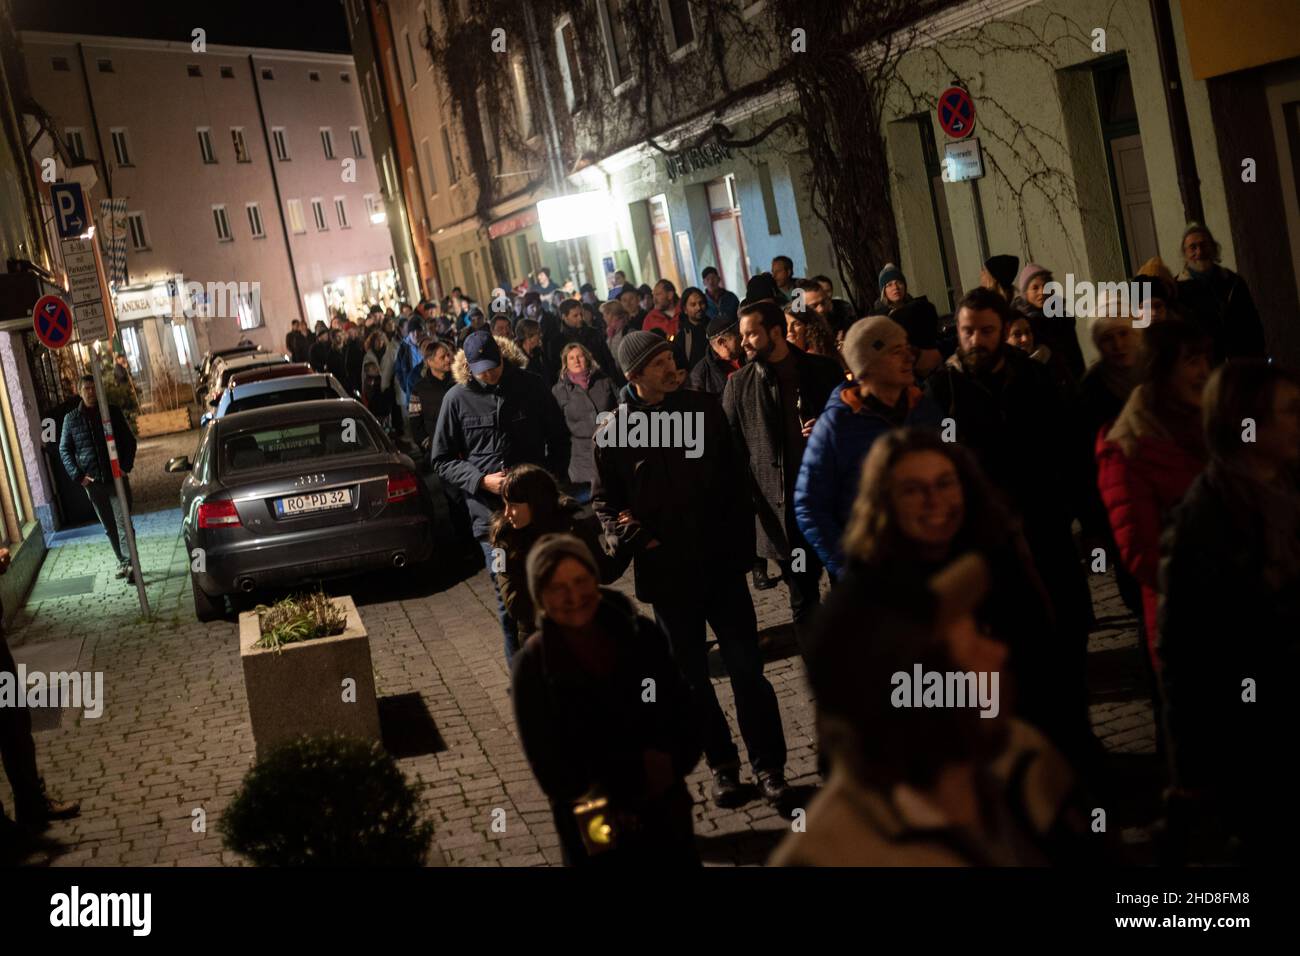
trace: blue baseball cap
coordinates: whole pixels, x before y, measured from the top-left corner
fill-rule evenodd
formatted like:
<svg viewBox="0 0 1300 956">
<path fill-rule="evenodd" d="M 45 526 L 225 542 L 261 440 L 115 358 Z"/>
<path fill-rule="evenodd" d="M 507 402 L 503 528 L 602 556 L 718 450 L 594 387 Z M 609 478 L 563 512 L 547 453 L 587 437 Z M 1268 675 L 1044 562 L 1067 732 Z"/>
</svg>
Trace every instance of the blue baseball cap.
<svg viewBox="0 0 1300 956">
<path fill-rule="evenodd" d="M 501 364 L 501 355 L 499 347 L 490 332 L 486 330 L 478 330 L 466 338 L 463 348 L 471 373 L 477 375 L 491 370 Z"/>
</svg>

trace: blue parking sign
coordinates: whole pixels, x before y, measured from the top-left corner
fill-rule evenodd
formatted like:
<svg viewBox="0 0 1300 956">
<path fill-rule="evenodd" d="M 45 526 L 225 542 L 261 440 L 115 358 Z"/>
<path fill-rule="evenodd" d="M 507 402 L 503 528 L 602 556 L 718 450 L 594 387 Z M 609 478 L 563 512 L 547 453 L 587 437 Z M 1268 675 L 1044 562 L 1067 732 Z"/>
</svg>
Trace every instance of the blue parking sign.
<svg viewBox="0 0 1300 956">
<path fill-rule="evenodd" d="M 89 223 L 86 211 L 84 195 L 81 184 L 74 182 L 53 183 L 50 188 L 55 214 L 56 228 L 61 239 L 73 239 L 81 235 L 87 230 Z"/>
</svg>

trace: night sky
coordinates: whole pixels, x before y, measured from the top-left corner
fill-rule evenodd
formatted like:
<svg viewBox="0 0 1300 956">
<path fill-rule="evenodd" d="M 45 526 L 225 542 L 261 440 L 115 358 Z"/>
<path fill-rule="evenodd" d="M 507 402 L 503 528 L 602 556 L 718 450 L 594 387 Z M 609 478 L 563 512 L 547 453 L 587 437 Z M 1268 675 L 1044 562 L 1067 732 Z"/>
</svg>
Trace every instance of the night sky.
<svg viewBox="0 0 1300 956">
<path fill-rule="evenodd" d="M 207 31 L 207 43 L 347 53 L 350 49 L 342 0 L 174 0 L 170 3 L 157 0 L 12 0 L 13 18 L 17 29 L 191 42 L 191 31 L 198 26 Z"/>
</svg>

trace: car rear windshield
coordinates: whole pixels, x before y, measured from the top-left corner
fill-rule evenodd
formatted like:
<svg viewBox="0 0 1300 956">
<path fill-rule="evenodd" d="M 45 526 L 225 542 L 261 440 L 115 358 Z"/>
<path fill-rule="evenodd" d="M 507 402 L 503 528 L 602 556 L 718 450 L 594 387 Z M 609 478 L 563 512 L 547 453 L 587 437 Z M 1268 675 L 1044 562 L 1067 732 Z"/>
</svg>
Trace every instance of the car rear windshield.
<svg viewBox="0 0 1300 956">
<path fill-rule="evenodd" d="M 339 398 L 338 393 L 326 386 L 319 386 L 308 388 L 296 388 L 265 392 L 248 396 L 232 401 L 227 409 L 228 413 L 268 407 L 287 403 Z"/>
<path fill-rule="evenodd" d="M 361 417 L 272 426 L 241 431 L 222 437 L 221 470 L 223 474 L 246 472 L 300 462 L 317 462 L 369 453 L 376 449 L 375 440 Z"/>
<path fill-rule="evenodd" d="M 220 382 L 223 390 L 228 383 L 231 377 L 238 372 L 245 372 L 263 368 L 276 363 L 269 362 L 235 367 L 227 367 L 222 370 Z"/>
</svg>

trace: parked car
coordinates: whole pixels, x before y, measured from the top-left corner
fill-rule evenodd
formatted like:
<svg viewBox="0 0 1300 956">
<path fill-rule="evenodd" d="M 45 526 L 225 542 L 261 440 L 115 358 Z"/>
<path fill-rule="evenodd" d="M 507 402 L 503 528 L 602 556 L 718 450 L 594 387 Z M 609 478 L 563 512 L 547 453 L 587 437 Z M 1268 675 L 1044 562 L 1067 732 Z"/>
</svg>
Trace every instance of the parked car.
<svg viewBox="0 0 1300 956">
<path fill-rule="evenodd" d="M 200 407 L 204 405 L 209 379 L 213 365 L 219 360 L 232 357 L 237 355 L 263 352 L 260 346 L 253 345 L 243 345 L 219 350 L 212 350 L 206 353 L 200 363 L 195 369 L 198 377 L 195 383 L 195 398 Z"/>
<path fill-rule="evenodd" d="M 213 368 L 209 378 L 206 405 L 215 407 L 219 400 L 231 377 L 238 372 L 291 364 L 285 355 L 265 352 L 258 352 L 220 360 Z"/>
<path fill-rule="evenodd" d="M 281 365 L 274 364 L 263 367 L 237 371 L 231 377 L 226 388 L 239 384 L 246 384 L 276 378 L 314 374 L 314 371 L 309 364 L 291 362 Z"/>
<path fill-rule="evenodd" d="M 250 382 L 243 382 L 244 372 L 232 377 L 215 410 L 205 414 L 200 421 L 201 426 L 232 413 L 302 401 L 351 398 L 333 375 L 310 372 L 283 377 L 268 378 Z"/>
<path fill-rule="evenodd" d="M 418 476 L 414 462 L 396 448 L 373 415 L 354 399 L 333 399 L 292 403 L 233 413 L 213 420 L 203 433 L 193 464 L 188 457 L 170 459 L 165 467 L 169 473 L 188 472 L 180 490 L 186 551 L 203 556 L 191 573 L 196 616 L 204 622 L 223 615 L 226 595 L 247 594 L 263 587 L 293 586 L 379 568 L 402 568 L 419 564 L 432 557 L 434 516 L 430 492 Z"/>
</svg>

